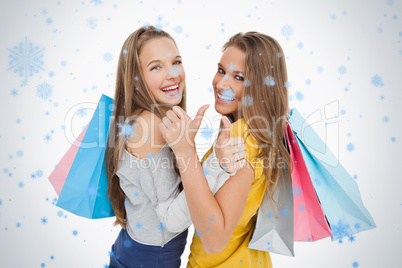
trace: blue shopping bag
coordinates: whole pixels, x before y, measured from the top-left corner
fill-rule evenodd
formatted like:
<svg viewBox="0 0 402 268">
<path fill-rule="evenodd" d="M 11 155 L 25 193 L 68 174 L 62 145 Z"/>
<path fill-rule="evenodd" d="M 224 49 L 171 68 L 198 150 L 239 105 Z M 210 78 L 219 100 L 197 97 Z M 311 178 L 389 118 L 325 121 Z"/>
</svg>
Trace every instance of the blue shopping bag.
<svg viewBox="0 0 402 268">
<path fill-rule="evenodd" d="M 314 186 L 314 188 L 323 208 L 326 217 L 330 225 L 331 230 L 332 240 L 340 239 L 347 236 L 351 236 L 359 232 L 375 228 L 376 226 L 370 214 L 362 202 L 357 183 L 339 162 L 326 145 L 296 109 L 292 109 L 290 112 L 289 122 L 294 133 Z M 324 148 L 324 154 L 320 152 Z"/>
<path fill-rule="evenodd" d="M 93 219 L 115 216 L 107 196 L 107 179 L 105 161 L 105 157 L 110 119 L 112 114 L 113 106 L 113 99 L 104 95 L 102 95 L 92 118 L 89 124 L 86 132 L 66 179 L 57 202 L 57 206 L 77 215 Z"/>
</svg>

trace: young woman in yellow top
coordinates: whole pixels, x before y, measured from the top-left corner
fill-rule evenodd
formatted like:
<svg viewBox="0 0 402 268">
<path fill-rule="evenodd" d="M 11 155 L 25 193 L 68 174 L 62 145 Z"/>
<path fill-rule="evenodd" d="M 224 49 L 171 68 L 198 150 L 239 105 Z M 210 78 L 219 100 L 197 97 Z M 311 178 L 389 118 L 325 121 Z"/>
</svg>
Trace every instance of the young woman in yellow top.
<svg viewBox="0 0 402 268">
<path fill-rule="evenodd" d="M 287 75 L 284 53 L 276 40 L 269 36 L 256 32 L 235 34 L 223 47 L 223 53 L 218 65 L 218 70 L 212 82 L 215 94 L 215 110 L 235 122 L 231 125 L 230 136 L 241 136 L 246 144 L 246 163 L 236 174 L 229 178 L 213 197 L 205 180 L 204 173 L 196 152 L 193 139 L 188 139 L 195 130 L 188 115 L 177 105 L 162 119 L 163 123 L 159 125 L 163 135 L 175 154 L 177 159 L 189 209 L 196 232 L 191 245 L 191 251 L 187 267 L 272 267 L 269 252 L 247 249 L 256 221 L 256 214 L 265 194 L 272 198 L 274 192 L 281 183 L 290 177 L 290 156 L 283 143 L 287 118 L 288 98 L 286 85 Z M 228 135 L 228 130 L 224 129 L 221 135 Z M 220 146 L 220 136 L 215 146 Z M 226 129 L 230 126 L 224 123 Z"/>
</svg>

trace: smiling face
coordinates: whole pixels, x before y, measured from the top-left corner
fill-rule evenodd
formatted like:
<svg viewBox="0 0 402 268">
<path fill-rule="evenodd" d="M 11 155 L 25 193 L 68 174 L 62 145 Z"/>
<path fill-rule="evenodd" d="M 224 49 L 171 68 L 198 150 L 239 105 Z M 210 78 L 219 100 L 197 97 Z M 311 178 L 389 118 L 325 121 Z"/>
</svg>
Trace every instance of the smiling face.
<svg viewBox="0 0 402 268">
<path fill-rule="evenodd" d="M 235 121 L 238 120 L 241 108 L 241 104 L 242 94 L 244 90 L 244 82 L 245 60 L 246 54 L 241 50 L 235 46 L 231 46 L 226 48 L 222 55 L 220 62 L 218 64 L 218 69 L 212 83 L 213 85 L 215 97 L 215 108 L 218 113 L 223 114 L 233 114 Z"/>
<path fill-rule="evenodd" d="M 172 40 L 165 37 L 154 38 L 146 42 L 140 52 L 139 57 L 143 76 L 148 88 L 153 96 L 159 104 L 176 105 L 180 103 L 182 99 L 182 95 L 185 84 L 185 74 L 180 55 L 177 48 Z"/>
</svg>

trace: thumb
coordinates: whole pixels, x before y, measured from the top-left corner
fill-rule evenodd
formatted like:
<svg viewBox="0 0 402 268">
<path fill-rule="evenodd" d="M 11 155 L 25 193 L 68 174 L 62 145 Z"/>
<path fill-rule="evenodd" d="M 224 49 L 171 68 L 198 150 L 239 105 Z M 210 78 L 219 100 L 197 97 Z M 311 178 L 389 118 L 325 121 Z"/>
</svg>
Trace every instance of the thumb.
<svg viewBox="0 0 402 268">
<path fill-rule="evenodd" d="M 230 138 L 230 136 L 231 124 L 229 120 L 226 116 L 222 116 L 221 123 L 222 121 L 222 130 L 218 138 L 221 142 Z"/>
<path fill-rule="evenodd" d="M 206 110 L 208 109 L 210 105 L 208 104 L 204 105 L 198 110 L 198 111 L 195 117 L 192 121 L 192 127 L 198 131 L 199 128 L 202 122 L 202 120 Z"/>
</svg>

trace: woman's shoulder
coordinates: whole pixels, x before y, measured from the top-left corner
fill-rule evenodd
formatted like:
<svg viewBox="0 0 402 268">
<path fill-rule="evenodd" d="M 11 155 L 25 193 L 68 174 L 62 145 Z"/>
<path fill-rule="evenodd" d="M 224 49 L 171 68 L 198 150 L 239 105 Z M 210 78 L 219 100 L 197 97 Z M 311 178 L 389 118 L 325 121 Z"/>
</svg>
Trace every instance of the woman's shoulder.
<svg viewBox="0 0 402 268">
<path fill-rule="evenodd" d="M 161 132 L 159 128 L 159 123 L 162 123 L 162 119 L 153 113 L 149 111 L 143 111 L 138 114 L 132 124 L 125 129 L 127 151 L 132 154 L 138 158 L 142 159 L 147 157 L 147 155 L 153 155 L 163 147 L 166 143 Z"/>
<path fill-rule="evenodd" d="M 246 161 L 250 163 L 250 164 L 254 169 L 256 177 L 260 177 L 262 173 L 263 167 L 263 159 L 259 155 L 260 150 L 261 152 L 261 147 L 255 139 L 250 132 L 247 124 L 245 119 L 242 118 L 232 123 L 230 137 L 234 137 L 238 136 L 243 137 L 246 148 Z"/>
</svg>

